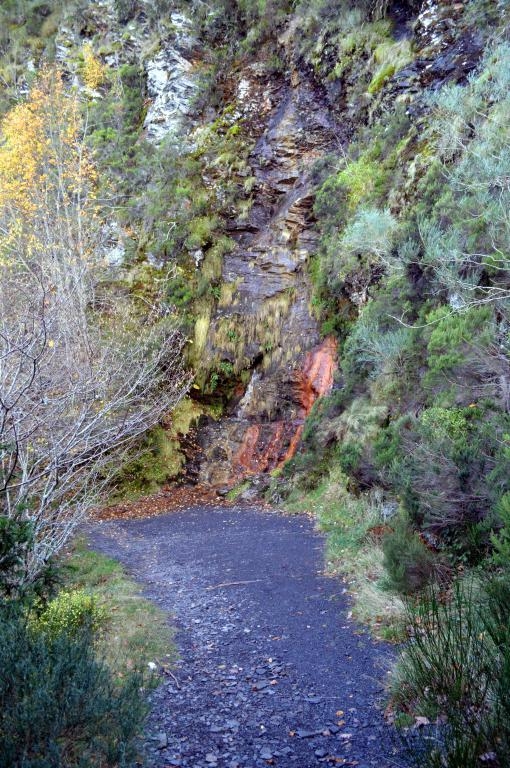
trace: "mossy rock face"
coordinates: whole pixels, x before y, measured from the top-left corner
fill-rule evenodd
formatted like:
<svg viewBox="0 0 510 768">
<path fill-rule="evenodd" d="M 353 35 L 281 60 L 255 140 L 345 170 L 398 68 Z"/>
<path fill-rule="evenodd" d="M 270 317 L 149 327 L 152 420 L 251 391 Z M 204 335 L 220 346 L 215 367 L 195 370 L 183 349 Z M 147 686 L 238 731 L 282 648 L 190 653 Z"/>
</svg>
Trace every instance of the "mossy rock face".
<svg viewBox="0 0 510 768">
<path fill-rule="evenodd" d="M 125 464 L 115 479 L 115 490 L 111 498 L 114 503 L 122 500 L 138 498 L 140 496 L 156 492 L 167 482 L 178 475 L 185 461 L 177 439 L 169 434 L 163 427 L 157 426 L 147 433 L 135 449 L 135 457 Z"/>
<path fill-rule="evenodd" d="M 210 308 L 205 308 L 200 316 L 198 315 L 195 322 L 194 341 L 194 346 L 192 356 L 195 362 L 199 365 L 201 358 L 206 347 L 211 318 L 211 312 Z"/>
<path fill-rule="evenodd" d="M 112 497 L 113 502 L 137 497 L 158 491 L 163 485 L 179 476 L 186 461 L 186 457 L 181 447 L 181 439 L 187 435 L 193 425 L 197 423 L 204 410 L 202 406 L 187 396 L 178 405 L 165 421 L 165 426 L 158 425 L 148 432 L 134 449 L 134 458 L 125 464 L 115 479 L 115 492 Z"/>
</svg>

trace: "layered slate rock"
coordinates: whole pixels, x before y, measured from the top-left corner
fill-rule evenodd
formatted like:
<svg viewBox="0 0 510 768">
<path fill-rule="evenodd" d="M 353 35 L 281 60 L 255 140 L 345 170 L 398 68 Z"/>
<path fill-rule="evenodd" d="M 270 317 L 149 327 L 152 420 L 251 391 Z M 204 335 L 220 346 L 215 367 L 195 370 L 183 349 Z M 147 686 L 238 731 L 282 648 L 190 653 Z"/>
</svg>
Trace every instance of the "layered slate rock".
<svg viewBox="0 0 510 768">
<path fill-rule="evenodd" d="M 222 280 L 234 286 L 230 303 L 218 309 L 212 317 L 204 355 L 234 361 L 241 357 L 244 369 L 251 370 L 251 379 L 240 403 L 235 402 L 229 415 L 218 423 L 211 421 L 198 433 L 203 453 L 200 481 L 207 483 L 231 485 L 246 476 L 269 471 L 280 465 L 295 448 L 306 412 L 296 385 L 309 367 L 309 355 L 324 355 L 324 348 L 332 362 L 335 353 L 328 341 L 326 348 L 321 342 L 318 325 L 310 307 L 311 288 L 306 263 L 318 244 L 312 227 L 314 194 L 309 175 L 313 164 L 334 142 L 337 129 L 326 108 L 321 94 L 308 82 L 290 78 L 285 81 L 263 79 L 259 68 L 251 66 L 245 69 L 239 82 L 237 108 L 240 117 L 248 123 L 256 139 L 250 162 L 256 181 L 253 206 L 246 221 L 231 220 L 230 233 L 237 243 L 235 249 L 224 257 Z M 222 346 L 222 329 L 230 323 L 240 330 L 242 350 L 236 349 L 235 358 L 228 345 Z M 317 397 L 332 385 L 332 376 L 325 388 L 317 387 Z"/>
</svg>

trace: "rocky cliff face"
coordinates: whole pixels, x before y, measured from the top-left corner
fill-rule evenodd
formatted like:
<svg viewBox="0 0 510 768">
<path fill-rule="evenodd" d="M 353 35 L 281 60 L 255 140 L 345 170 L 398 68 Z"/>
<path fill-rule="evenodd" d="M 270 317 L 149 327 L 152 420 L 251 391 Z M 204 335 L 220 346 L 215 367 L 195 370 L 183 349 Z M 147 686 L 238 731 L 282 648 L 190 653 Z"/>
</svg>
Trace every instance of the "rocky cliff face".
<svg viewBox="0 0 510 768">
<path fill-rule="evenodd" d="M 301 22 L 294 16 L 279 38 L 279 55 L 283 64 L 276 74 L 268 68 L 263 52 L 239 63 L 227 74 L 230 112 L 251 148 L 243 173 L 250 190 L 249 207 L 226 218 L 225 229 L 231 244 L 223 255 L 217 276 L 222 288 L 214 302 L 197 306 L 193 356 L 198 372 L 219 367 L 229 373 L 229 400 L 219 420 L 203 416 L 198 428 L 195 480 L 217 486 L 231 486 L 246 477 L 278 468 L 296 451 L 305 418 L 316 399 L 331 389 L 337 351 L 333 339 L 322 340 L 311 306 L 309 262 L 318 245 L 313 211 L 316 188 L 313 169 L 323 156 L 341 154 L 356 131 L 399 101 L 419 117 L 423 88 L 439 86 L 448 81 L 463 81 L 478 61 L 484 44 L 477 32 L 463 23 L 466 2 L 443 0 L 425 0 L 421 3 L 388 3 L 393 22 L 393 42 L 408 41 L 413 60 L 391 72 L 380 91 L 372 82 L 364 94 L 355 90 L 366 75 L 369 61 L 378 55 L 364 51 L 348 65 L 337 63 L 344 74 L 326 78 L 320 76 L 320 60 L 315 69 L 304 61 L 294 42 Z M 139 1 L 137 14 L 123 21 L 114 0 L 104 0 L 86 7 L 80 24 L 66 17 L 56 36 L 56 57 L 76 80 L 79 65 L 76 53 L 93 27 L 102 60 L 114 70 L 129 61 L 142 67 L 145 81 L 144 137 L 157 147 L 172 135 L 184 156 L 194 153 L 200 131 L 218 116 L 208 108 L 197 114 L 203 53 L 192 15 L 177 7 L 157 22 L 158 36 L 148 21 L 153 5 L 147 0 Z M 189 254 L 197 274 L 207 279 L 206 256 L 199 247 Z M 122 234 L 112 236 L 112 252 L 117 260 L 123 256 Z M 214 162 L 201 168 L 205 187 L 215 173 Z M 326 32 L 322 36 L 323 60 L 330 56 Z M 402 196 L 414 179 L 404 180 Z M 420 173 L 411 163 L 407 172 Z M 88 95 L 101 100 L 101 92 Z M 111 232 L 120 231 L 114 221 Z M 221 179 L 216 194 L 221 197 Z"/>
<path fill-rule="evenodd" d="M 182 130 L 184 120 L 193 114 L 192 104 L 198 89 L 195 61 L 198 51 L 198 41 L 194 35 L 193 24 L 189 16 L 179 12 L 175 12 L 169 15 L 173 33 L 167 44 L 146 62 L 147 91 L 149 102 L 144 124 L 148 139 L 159 142 L 170 134 L 179 134 Z"/>
<path fill-rule="evenodd" d="M 222 281 L 232 287 L 227 299 L 212 314 L 202 353 L 205 359 L 215 357 L 251 373 L 246 388 L 238 388 L 222 420 L 203 420 L 198 437 L 201 453 L 198 481 L 217 486 L 230 486 L 247 477 L 278 468 L 295 453 L 305 418 L 317 398 L 331 390 L 336 360 L 335 342 L 329 339 L 321 342 L 318 325 L 312 313 L 308 263 L 318 244 L 313 213 L 315 188 L 310 174 L 315 162 L 329 152 L 338 152 L 357 128 L 358 121 L 369 120 L 392 99 L 399 99 L 419 111 L 419 96 L 426 85 L 463 80 L 480 59 L 481 42 L 471 30 L 464 31 L 461 22 L 465 4 L 426 0 L 417 14 L 395 4 L 395 35 L 412 39 L 416 54 L 413 63 L 395 74 L 381 96 L 372 103 L 361 102 L 354 113 L 343 92 L 318 81 L 294 54 L 293 39 L 297 28 L 293 22 L 279 40 L 288 69 L 284 77 L 270 77 L 262 65 L 254 63 L 237 74 L 235 107 L 256 142 L 249 161 L 257 183 L 252 208 L 246 219 L 230 221 L 229 228 L 237 247 L 223 259 Z"/>
<path fill-rule="evenodd" d="M 228 302 L 221 301 L 211 320 L 204 350 L 204 356 L 216 356 L 251 373 L 247 388 L 234 397 L 227 414 L 219 423 L 209 422 L 200 430 L 200 443 L 203 455 L 199 477 L 202 482 L 221 484 L 237 482 L 245 475 L 271 470 L 280 465 L 293 449 L 301 424 L 314 399 L 331 388 L 334 351 L 333 342 L 321 343 L 318 327 L 310 309 L 310 288 L 306 265 L 317 241 L 312 226 L 313 187 L 309 177 L 314 162 L 333 144 L 337 129 L 318 93 L 307 82 L 295 85 L 280 79 L 270 80 L 256 65 L 245 69 L 238 80 L 236 108 L 256 141 L 249 163 L 257 183 L 251 211 L 245 220 L 229 222 L 229 230 L 237 246 L 223 259 L 222 282 L 232 287 Z"/>
</svg>

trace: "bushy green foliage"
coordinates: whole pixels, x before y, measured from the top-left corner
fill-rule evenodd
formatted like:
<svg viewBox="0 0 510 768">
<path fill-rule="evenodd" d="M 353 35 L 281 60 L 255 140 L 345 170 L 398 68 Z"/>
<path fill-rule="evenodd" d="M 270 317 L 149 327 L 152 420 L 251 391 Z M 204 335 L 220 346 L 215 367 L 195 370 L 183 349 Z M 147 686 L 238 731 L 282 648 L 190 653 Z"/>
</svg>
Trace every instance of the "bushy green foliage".
<svg viewBox="0 0 510 768">
<path fill-rule="evenodd" d="M 506 492 L 498 501 L 495 507 L 495 512 L 500 526 L 498 532 L 492 534 L 491 540 L 494 550 L 491 560 L 495 564 L 502 567 L 509 572 L 510 568 L 510 493 Z"/>
<path fill-rule="evenodd" d="M 368 202 L 381 191 L 381 186 L 385 179 L 385 173 L 381 165 L 363 155 L 358 159 L 349 163 L 340 171 L 327 177 L 317 193 L 314 210 L 320 220 L 322 229 L 327 232 L 333 228 L 342 228 L 346 223 L 348 214 L 353 212 L 361 202 Z"/>
<path fill-rule="evenodd" d="M 30 622 L 30 627 L 34 632 L 46 634 L 49 641 L 54 640 L 63 634 L 68 634 L 72 637 L 79 636 L 81 632 L 87 629 L 95 633 L 104 625 L 107 619 L 107 613 L 105 607 L 98 604 L 92 595 L 84 590 L 61 590 L 46 606 L 43 611 L 35 616 Z"/>
<path fill-rule="evenodd" d="M 305 450 L 296 454 L 290 461 L 286 462 L 283 472 L 284 476 L 291 477 L 293 486 L 303 491 L 309 491 L 315 489 L 323 478 L 327 474 L 329 469 L 333 451 L 330 449 L 319 454 L 312 450 Z"/>
<path fill-rule="evenodd" d="M 510 146 L 505 128 L 505 116 L 509 106 L 508 85 L 510 81 L 510 46 L 505 43 L 489 47 L 479 70 L 470 79 L 466 88 L 456 85 L 444 88 L 433 100 L 436 113 L 432 128 L 435 133 L 435 141 L 446 177 L 445 185 L 431 220 L 422 228 L 425 233 L 425 259 L 434 269 L 439 283 L 456 295 L 458 304 L 468 306 L 479 303 L 491 303 L 503 310 L 508 298 L 507 283 L 510 265 L 507 255 L 509 231 L 508 219 L 504 213 L 510 201 L 508 186 L 505 182 L 510 169 Z"/>
<path fill-rule="evenodd" d="M 399 706 L 438 722 L 422 729 L 422 738 L 415 734 L 408 739 L 416 765 L 432 768 L 475 768 L 485 761 L 500 766 L 508 765 L 510 758 L 510 587 L 507 580 L 496 578 L 480 585 L 468 582 L 456 584 L 451 597 L 441 600 L 437 591 L 430 591 L 425 601 L 410 605 L 409 623 L 412 628 L 411 636 L 404 649 L 394 687 L 394 696 Z"/>
<path fill-rule="evenodd" d="M 359 464 L 363 450 L 363 446 L 359 443 L 350 441 L 342 441 L 337 448 L 335 457 L 338 461 L 341 470 L 347 475 L 353 474 L 359 465 Z"/>
<path fill-rule="evenodd" d="M 478 407 L 456 408 L 435 407 L 423 411 L 418 419 L 403 417 L 380 434 L 374 446 L 374 458 L 383 475 L 399 492 L 405 507 L 416 525 L 423 526 L 439 535 L 461 556 L 475 560 L 483 557 L 488 543 L 487 534 L 480 539 L 473 535 L 481 522 L 489 519 L 494 505 L 507 488 L 507 481 L 499 469 L 501 462 L 508 468 L 507 460 L 502 453 L 504 441 L 506 418 L 496 413 L 485 412 Z"/>
<path fill-rule="evenodd" d="M 387 576 L 388 587 L 404 595 L 414 594 L 421 591 L 432 582 L 436 574 L 435 561 L 433 555 L 416 533 L 404 519 L 398 523 L 392 532 L 386 535 L 383 541 L 384 565 Z"/>
<path fill-rule="evenodd" d="M 33 525 L 21 516 L 17 518 L 0 517 L 0 592 L 8 595 L 17 588 L 19 574 L 23 572 L 25 554 L 30 547 L 33 537 Z"/>
<path fill-rule="evenodd" d="M 77 626 L 74 631 L 37 631 L 27 620 L 25 613 L 12 603 L 0 605 L 0 664 L 3 672 L 0 678 L 0 768 L 58 768 L 110 766 L 127 766 L 133 754 L 133 742 L 146 708 L 140 692 L 141 678 L 137 673 L 126 674 L 122 682 L 115 680 L 104 664 L 96 659 L 91 627 L 86 625 Z"/>
<path fill-rule="evenodd" d="M 461 366 L 469 352 L 473 355 L 477 349 L 483 352 L 494 342 L 495 336 L 493 314 L 489 307 L 472 307 L 461 312 L 455 312 L 446 307 L 441 307 L 427 315 L 427 320 L 430 324 L 428 347 L 428 365 L 431 377 L 441 374 L 451 376 L 457 368 Z"/>
<path fill-rule="evenodd" d="M 380 210 L 373 208 L 360 208 L 345 230 L 342 239 L 343 250 L 346 254 L 371 257 L 377 261 L 387 262 L 392 246 L 397 227 L 397 223 L 389 210 Z"/>
</svg>

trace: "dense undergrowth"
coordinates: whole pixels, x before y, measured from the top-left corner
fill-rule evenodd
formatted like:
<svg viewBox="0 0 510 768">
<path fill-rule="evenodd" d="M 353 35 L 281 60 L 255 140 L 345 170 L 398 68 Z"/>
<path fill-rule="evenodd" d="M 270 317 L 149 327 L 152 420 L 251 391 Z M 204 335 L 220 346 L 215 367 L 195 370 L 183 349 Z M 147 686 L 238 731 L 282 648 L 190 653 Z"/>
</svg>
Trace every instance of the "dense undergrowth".
<svg viewBox="0 0 510 768">
<path fill-rule="evenodd" d="M 165 0 L 147 4 L 126 0 L 113 4 L 118 25 L 144 24 L 142 54 L 103 34 L 102 21 L 87 2 L 4 2 L 0 11 L 0 76 L 4 85 L 0 109 L 5 112 L 30 85 L 31 69 L 55 58 L 63 19 L 81 42 L 68 56 L 78 80 L 88 89 L 88 140 L 101 170 L 101 196 L 111 204 L 122 238 L 125 274 L 119 287 L 145 306 L 163 290 L 167 304 L 189 334 L 188 359 L 197 369 L 195 388 L 202 405 L 187 403 L 173 432 L 160 426 L 141 440 L 138 454 L 118 478 L 118 495 L 148 491 L 177 474 L 184 460 L 178 442 L 203 411 L 218 416 L 243 377 L 243 356 L 234 354 L 245 329 L 227 326 L 223 346 L 234 351 L 230 356 L 204 354 L 213 309 L 228 305 L 233 289 L 221 279 L 223 258 L 233 247 L 228 222 L 247 219 L 257 185 L 249 162 L 255 136 L 237 113 L 232 84 L 244 65 L 257 60 L 269 78 L 286 78 L 291 63 L 318 88 L 343 127 L 339 148 L 318 159 L 311 176 L 316 184 L 314 214 L 320 244 L 308 268 L 313 286 L 312 305 L 325 334 L 338 340 L 340 365 L 333 392 L 315 405 L 306 423 L 299 453 L 270 484 L 268 494 L 294 510 L 311 509 L 328 538 L 328 566 L 346 575 L 356 599 L 355 612 L 383 638 L 410 638 L 395 686 L 396 719 L 419 715 L 428 722 L 410 741 L 420 766 L 504 766 L 509 758 L 507 679 L 510 660 L 508 573 L 510 566 L 510 350 L 508 309 L 510 296 L 510 137 L 508 132 L 510 56 L 506 1 L 466 0 L 449 47 L 478 35 L 478 65 L 449 82 L 447 65 L 441 76 L 418 79 L 445 51 L 423 51 L 408 27 L 422 3 L 222 0 L 194 4 L 199 79 L 194 110 L 203 127 L 186 150 L 171 136 L 156 146 L 143 135 L 147 96 L 143 65 L 172 31 L 168 13 L 176 7 Z M 27 628 L 24 613 L 12 617 L 12 632 L 40 644 L 44 631 Z M 289 23 L 293 31 L 285 49 L 277 39 Z"/>
<path fill-rule="evenodd" d="M 0 766 L 7 768 L 67 768 L 73 766 L 129 766 L 138 755 L 137 739 L 147 710 L 146 694 L 156 679 L 148 669 L 172 662 L 173 647 L 166 616 L 140 596 L 138 587 L 127 577 L 118 563 L 89 549 L 84 541 L 78 541 L 69 553 L 53 564 L 30 590 L 13 593 L 11 576 L 15 561 L 14 548 L 10 546 L 10 560 L 1 560 L 0 637 L 1 676 L 0 685 Z M 20 530 L 17 540 L 23 546 Z M 9 586 L 8 595 L 2 590 Z"/>
</svg>

